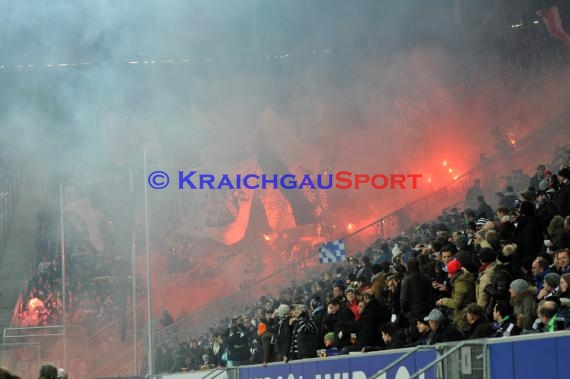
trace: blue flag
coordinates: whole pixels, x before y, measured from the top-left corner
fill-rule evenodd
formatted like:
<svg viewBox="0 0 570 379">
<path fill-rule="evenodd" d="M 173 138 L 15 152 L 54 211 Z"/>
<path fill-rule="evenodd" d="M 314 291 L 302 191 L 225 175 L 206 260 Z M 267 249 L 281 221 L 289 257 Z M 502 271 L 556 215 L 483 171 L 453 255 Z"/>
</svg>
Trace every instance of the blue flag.
<svg viewBox="0 0 570 379">
<path fill-rule="evenodd" d="M 346 260 L 346 252 L 343 238 L 335 241 L 324 243 L 319 247 L 319 263 L 334 263 L 344 261 Z"/>
</svg>

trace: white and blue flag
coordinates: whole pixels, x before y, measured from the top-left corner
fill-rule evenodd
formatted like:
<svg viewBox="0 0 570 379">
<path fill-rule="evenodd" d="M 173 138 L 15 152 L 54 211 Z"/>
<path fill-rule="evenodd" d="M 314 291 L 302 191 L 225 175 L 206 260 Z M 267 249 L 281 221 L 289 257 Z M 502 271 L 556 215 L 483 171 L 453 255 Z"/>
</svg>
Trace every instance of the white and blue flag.
<svg viewBox="0 0 570 379">
<path fill-rule="evenodd" d="M 319 248 L 319 263 L 334 263 L 344 261 L 346 260 L 346 252 L 344 243 L 343 239 L 333 241 L 321 244 Z"/>
</svg>

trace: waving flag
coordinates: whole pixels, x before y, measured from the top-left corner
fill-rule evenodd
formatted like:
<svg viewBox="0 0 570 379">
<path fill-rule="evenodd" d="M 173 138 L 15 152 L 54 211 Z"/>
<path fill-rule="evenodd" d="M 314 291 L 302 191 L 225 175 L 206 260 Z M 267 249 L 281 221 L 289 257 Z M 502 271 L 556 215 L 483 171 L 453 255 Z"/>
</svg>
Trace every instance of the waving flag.
<svg viewBox="0 0 570 379">
<path fill-rule="evenodd" d="M 570 37 L 565 31 L 562 25 L 562 21 L 560 17 L 558 8 L 557 6 L 553 6 L 546 10 L 539 10 L 537 13 L 543 20 L 548 30 L 549 34 L 553 37 L 558 39 L 563 42 L 565 46 L 570 48 Z"/>
<path fill-rule="evenodd" d="M 319 247 L 319 263 L 334 263 L 344 261 L 346 260 L 346 252 L 343 238 L 341 239 L 330 242 L 324 243 Z"/>
</svg>

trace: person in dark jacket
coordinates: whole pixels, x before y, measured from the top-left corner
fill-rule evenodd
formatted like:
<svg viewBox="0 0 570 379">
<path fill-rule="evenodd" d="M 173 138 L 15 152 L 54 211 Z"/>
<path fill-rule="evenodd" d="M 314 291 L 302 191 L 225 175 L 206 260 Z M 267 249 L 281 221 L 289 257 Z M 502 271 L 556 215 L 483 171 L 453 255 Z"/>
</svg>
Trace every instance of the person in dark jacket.
<svg viewBox="0 0 570 379">
<path fill-rule="evenodd" d="M 284 361 L 289 352 L 291 346 L 292 330 L 292 326 L 290 320 L 290 307 L 285 304 L 280 304 L 275 313 L 278 320 L 275 326 L 276 334 L 276 357 L 278 361 Z"/>
<path fill-rule="evenodd" d="M 491 324 L 486 318 L 484 309 L 476 303 L 472 303 L 467 306 L 466 311 L 467 322 L 471 326 L 467 334 L 467 339 L 473 339 L 486 338 L 490 336 L 493 332 Z"/>
<path fill-rule="evenodd" d="M 554 197 L 554 203 L 557 209 L 557 214 L 564 216 L 564 217 L 570 215 L 570 169 L 565 167 L 561 169 L 558 173 L 558 178 L 560 183 L 558 187 L 557 191 Z"/>
<path fill-rule="evenodd" d="M 407 318 L 409 324 L 412 328 L 414 325 L 414 321 L 421 316 L 428 314 L 435 304 L 434 298 L 432 292 L 432 284 L 430 279 L 419 272 L 418 260 L 412 258 L 408 263 L 408 271 L 401 284 L 400 297 L 400 304 L 401 310 Z"/>
<path fill-rule="evenodd" d="M 368 292 L 363 293 L 363 299 L 361 302 L 364 306 L 361 312 L 360 318 L 356 325 L 356 345 L 355 350 L 359 351 L 366 346 L 376 346 L 380 344 L 378 332 L 380 326 L 390 321 L 391 315 L 387 307 L 377 301 L 374 295 Z"/>
<path fill-rule="evenodd" d="M 486 311 L 488 315 L 492 315 L 492 312 L 496 303 L 502 301 L 509 301 L 510 297 L 509 287 L 511 282 L 518 277 L 515 274 L 512 262 L 516 249 L 516 245 L 505 245 L 501 252 L 497 254 L 495 270 L 490 283 L 484 288 L 484 292 L 489 296 L 489 302 Z"/>
<path fill-rule="evenodd" d="M 528 201 L 522 202 L 519 210 L 517 210 L 516 227 L 514 234 L 514 240 L 517 246 L 516 262 L 515 266 L 522 267 L 527 271 L 530 271 L 532 262 L 541 250 L 543 242 L 543 224 L 541 218 L 535 215 L 536 211 L 535 204 Z"/>
<path fill-rule="evenodd" d="M 380 330 L 382 337 L 382 339 L 385 345 L 385 350 L 396 349 L 404 347 L 406 343 L 406 336 L 397 326 L 392 323 L 387 323 L 382 326 Z"/>
<path fill-rule="evenodd" d="M 498 329 L 494 332 L 494 337 L 503 337 L 519 335 L 521 333 L 521 329 L 517 326 L 517 322 L 516 318 L 513 314 L 513 310 L 512 306 L 508 303 L 504 302 L 500 302 L 495 305 L 493 315 L 494 319 L 499 325 Z"/>
<path fill-rule="evenodd" d="M 289 354 L 285 357 L 285 361 L 309 358 L 313 358 L 317 356 L 317 350 L 320 346 L 320 336 L 317 327 L 310 317 L 308 308 L 302 304 L 298 304 L 293 307 L 290 323 L 293 328 L 292 333 L 291 346 L 289 350 Z M 352 313 L 347 309 L 348 312 Z"/>
<path fill-rule="evenodd" d="M 237 317 L 232 319 L 229 327 L 226 332 L 225 338 L 228 345 L 228 367 L 236 367 L 242 365 L 248 364 L 250 359 L 251 354 L 248 346 L 249 338 L 247 330 L 241 322 L 241 318 Z"/>
<path fill-rule="evenodd" d="M 267 327 L 266 323 L 260 323 L 258 326 L 258 330 L 257 332 L 260 338 L 262 351 L 261 352 L 262 363 L 264 367 L 269 363 L 275 361 L 275 337 L 273 333 Z"/>
<path fill-rule="evenodd" d="M 482 196 L 478 196 L 477 199 L 478 206 L 477 211 L 477 215 L 485 218 L 488 220 L 494 221 L 494 215 L 495 217 L 493 210 L 490 205 L 486 203 L 484 197 Z"/>
<path fill-rule="evenodd" d="M 464 339 L 463 335 L 451 324 L 445 315 L 441 310 L 434 308 L 424 320 L 429 322 L 431 332 L 426 341 L 426 345 L 433 345 L 438 343 L 447 342 L 459 341 Z"/>
<path fill-rule="evenodd" d="M 351 340 L 351 334 L 356 332 L 356 325 L 352 311 L 346 307 L 342 305 L 338 299 L 331 299 L 327 305 L 327 314 L 324 320 L 325 332 L 334 332 L 338 339 L 338 347 L 342 349 L 343 347 L 351 345 L 350 338 Z"/>
</svg>

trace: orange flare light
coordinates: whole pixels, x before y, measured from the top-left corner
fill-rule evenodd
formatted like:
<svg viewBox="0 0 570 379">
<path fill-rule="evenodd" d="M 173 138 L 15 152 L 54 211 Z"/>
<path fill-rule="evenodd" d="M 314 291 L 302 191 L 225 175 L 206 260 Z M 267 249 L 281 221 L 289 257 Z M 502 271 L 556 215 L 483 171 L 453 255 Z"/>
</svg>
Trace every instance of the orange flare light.
<svg viewBox="0 0 570 379">
<path fill-rule="evenodd" d="M 443 163 L 444 168 L 446 165 L 447 167 L 447 162 L 448 164 L 447 160 L 444 160 Z"/>
<path fill-rule="evenodd" d="M 347 231 L 349 231 L 349 232 L 353 230 L 355 227 L 355 225 L 351 223 L 348 223 L 347 227 Z"/>
</svg>

